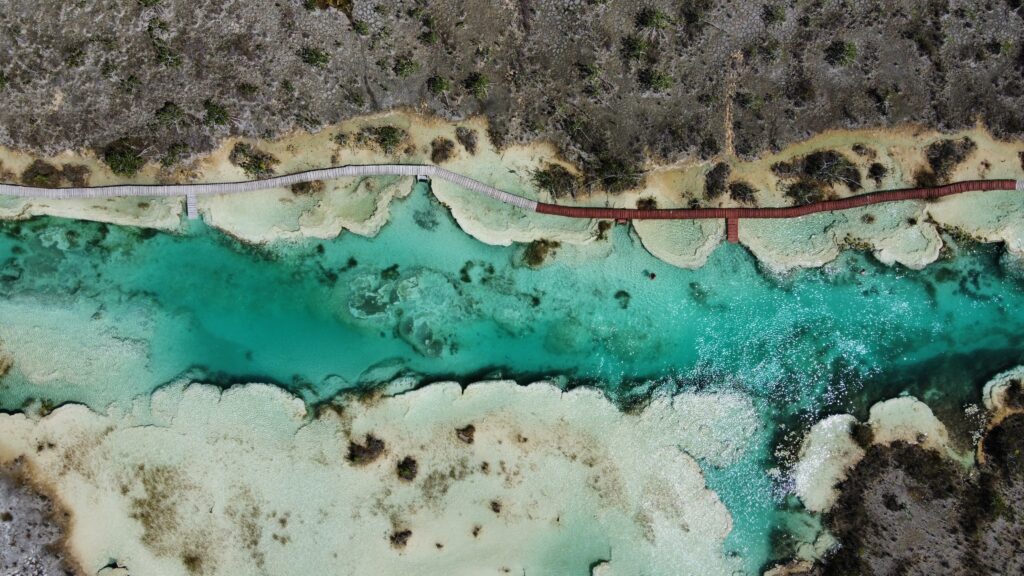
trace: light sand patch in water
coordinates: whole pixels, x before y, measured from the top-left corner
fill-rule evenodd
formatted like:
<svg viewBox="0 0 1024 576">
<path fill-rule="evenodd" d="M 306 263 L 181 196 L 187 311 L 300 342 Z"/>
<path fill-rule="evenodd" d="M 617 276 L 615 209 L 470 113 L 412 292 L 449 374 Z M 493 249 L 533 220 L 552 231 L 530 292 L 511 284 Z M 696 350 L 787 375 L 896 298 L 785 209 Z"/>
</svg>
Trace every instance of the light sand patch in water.
<svg viewBox="0 0 1024 576">
<path fill-rule="evenodd" d="M 706 489 L 698 464 L 684 450 L 726 462 L 741 455 L 748 428 L 709 416 L 726 414 L 756 421 L 747 399 L 697 395 L 657 399 L 637 414 L 623 414 L 594 389 L 560 390 L 544 383 L 523 387 L 503 382 L 472 385 L 464 391 L 456 384 L 434 385 L 397 396 L 354 402 L 310 416 L 303 403 L 279 389 L 257 384 L 220 391 L 214 387 L 176 385 L 161 390 L 126 414 L 99 415 L 80 406 L 64 406 L 37 422 L 23 415 L 0 415 L 0 463 L 23 456 L 38 482 L 59 499 L 72 516 L 67 546 L 84 571 L 94 574 L 113 560 L 134 574 L 314 574 L 328 566 L 337 574 L 473 574 L 488 573 L 584 575 L 599 561 L 613 574 L 730 574 L 739 567 L 735 558 L 724 557 L 722 544 L 731 527 L 730 516 L 715 494 Z M 345 460 L 352 443 L 369 445 L 369 435 L 383 442 L 383 450 L 356 463 Z M 400 479 L 396 465 L 408 456 L 417 462 L 413 479 Z"/>
</svg>

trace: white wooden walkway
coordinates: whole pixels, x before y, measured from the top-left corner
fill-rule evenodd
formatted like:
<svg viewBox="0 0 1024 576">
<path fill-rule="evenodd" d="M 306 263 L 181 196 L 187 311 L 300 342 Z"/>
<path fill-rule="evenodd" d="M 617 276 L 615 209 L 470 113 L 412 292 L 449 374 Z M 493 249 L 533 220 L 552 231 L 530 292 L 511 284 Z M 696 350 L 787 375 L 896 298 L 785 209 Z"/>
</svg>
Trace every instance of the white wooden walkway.
<svg viewBox="0 0 1024 576">
<path fill-rule="evenodd" d="M 44 188 L 0 183 L 0 195 L 34 198 L 52 199 L 126 197 L 182 196 L 186 198 L 186 207 L 189 218 L 198 217 L 197 196 L 235 194 L 275 188 L 287 187 L 299 183 L 348 177 L 387 176 L 408 176 L 422 179 L 439 178 L 476 192 L 529 211 L 537 211 L 537 202 L 498 189 L 473 179 L 436 166 L 426 165 L 383 164 L 333 167 L 255 180 L 219 183 L 181 184 L 158 184 L 148 185 L 132 184 L 90 187 Z"/>
</svg>

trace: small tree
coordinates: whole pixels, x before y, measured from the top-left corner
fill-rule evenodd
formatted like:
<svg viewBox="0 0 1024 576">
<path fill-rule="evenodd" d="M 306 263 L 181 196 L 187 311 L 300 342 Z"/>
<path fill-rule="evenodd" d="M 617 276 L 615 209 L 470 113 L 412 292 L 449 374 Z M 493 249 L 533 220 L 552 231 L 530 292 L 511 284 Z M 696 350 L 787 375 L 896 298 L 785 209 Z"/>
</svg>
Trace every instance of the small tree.
<svg viewBox="0 0 1024 576">
<path fill-rule="evenodd" d="M 323 68 L 329 63 L 330 57 L 326 52 L 309 46 L 306 46 L 299 50 L 298 55 L 303 62 L 311 66 L 318 68 Z"/>
<path fill-rule="evenodd" d="M 638 81 L 641 87 L 645 90 L 657 93 L 663 92 L 669 89 L 672 84 L 672 80 L 670 76 L 662 71 L 652 67 L 645 67 L 638 72 Z"/>
<path fill-rule="evenodd" d="M 110 168 L 113 173 L 120 176 L 129 177 L 134 175 L 145 165 L 145 161 L 137 149 L 126 139 L 122 138 L 111 143 L 104 149 L 103 156 L 103 160 Z"/>
<path fill-rule="evenodd" d="M 472 93 L 476 97 L 480 99 L 486 98 L 489 87 L 490 81 L 487 76 L 477 72 L 475 72 L 467 76 L 463 83 L 464 87 Z"/>
<path fill-rule="evenodd" d="M 432 94 L 439 95 L 449 92 L 451 88 L 451 85 L 449 80 L 443 77 L 437 76 L 433 76 L 426 81 L 427 88 Z"/>
<path fill-rule="evenodd" d="M 834 66 L 846 66 L 851 64 L 855 61 L 857 54 L 857 46 L 851 42 L 840 40 L 835 40 L 826 47 L 825 52 L 825 61 Z"/>
</svg>

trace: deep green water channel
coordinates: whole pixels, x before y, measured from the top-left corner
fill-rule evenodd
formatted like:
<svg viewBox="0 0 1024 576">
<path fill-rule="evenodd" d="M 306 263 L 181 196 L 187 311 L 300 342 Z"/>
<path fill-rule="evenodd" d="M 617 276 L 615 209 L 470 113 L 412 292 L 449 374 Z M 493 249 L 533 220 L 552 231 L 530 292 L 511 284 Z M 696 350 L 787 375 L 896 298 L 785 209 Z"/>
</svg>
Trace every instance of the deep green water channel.
<svg viewBox="0 0 1024 576">
<path fill-rule="evenodd" d="M 315 402 L 351 387 L 372 386 L 400 375 L 415 375 L 425 383 L 449 378 L 464 382 L 497 377 L 530 380 L 559 377 L 565 385 L 594 384 L 625 405 L 645 397 L 654 388 L 744 391 L 753 396 L 765 423 L 743 462 L 725 469 L 705 467 L 709 482 L 730 508 L 736 525 L 728 544 L 754 569 L 769 558 L 772 532 L 785 489 L 765 473 L 773 465 L 772 450 L 787 434 L 830 413 L 852 410 L 860 414 L 873 402 L 909 391 L 948 413 L 979 399 L 980 387 L 989 376 L 1024 361 L 1024 284 L 1003 265 L 1001 247 L 957 247 L 953 256 L 920 272 L 882 266 L 863 255 L 850 252 L 825 269 L 804 271 L 780 278 L 764 274 L 743 247 L 721 246 L 703 269 L 678 270 L 651 257 L 623 225 L 614 228 L 607 239 L 584 249 L 563 248 L 539 270 L 522 265 L 522 247 L 492 247 L 472 239 L 456 226 L 445 209 L 420 190 L 392 207 L 392 221 L 372 240 L 345 233 L 338 239 L 261 249 L 246 247 L 198 223 L 178 235 L 50 218 L 0 223 L 0 324 L 45 325 L 38 331 L 20 330 L 28 338 L 51 338 L 55 321 L 61 339 L 49 345 L 56 356 L 64 355 L 60 341 L 78 342 L 112 332 L 145 348 L 143 363 L 104 366 L 104 385 L 70 380 L 31 385 L 16 368 L 0 381 L 0 409 L 15 410 L 31 399 L 85 402 L 97 407 L 145 392 L 184 375 L 224 384 L 255 381 L 278 383 Z"/>
</svg>

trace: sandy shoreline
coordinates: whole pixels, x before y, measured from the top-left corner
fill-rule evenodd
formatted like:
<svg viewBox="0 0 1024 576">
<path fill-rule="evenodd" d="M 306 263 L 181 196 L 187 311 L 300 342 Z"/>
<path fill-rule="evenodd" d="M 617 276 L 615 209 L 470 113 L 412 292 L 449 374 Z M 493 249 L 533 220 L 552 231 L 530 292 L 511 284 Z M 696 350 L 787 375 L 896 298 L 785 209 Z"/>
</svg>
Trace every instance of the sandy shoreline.
<svg viewBox="0 0 1024 576">
<path fill-rule="evenodd" d="M 575 172 L 548 143 L 539 143 L 496 150 L 488 141 L 485 120 L 478 118 L 455 124 L 402 111 L 355 119 L 314 134 L 296 133 L 272 141 L 243 141 L 275 157 L 274 173 L 286 173 L 339 164 L 431 163 L 432 143 L 439 138 L 452 143 L 449 156 L 440 166 L 534 200 L 634 208 L 640 199 L 654 199 L 659 207 L 742 205 L 727 196 L 710 202 L 701 195 L 705 175 L 714 162 L 651 166 L 644 187 L 617 195 L 596 192 L 556 200 L 533 184 L 533 171 L 555 164 Z M 786 220 L 742 220 L 739 240 L 771 271 L 783 273 L 796 268 L 823 266 L 845 249 L 870 250 L 879 261 L 919 269 L 939 258 L 943 243 L 940 230 L 947 229 L 987 242 L 1004 242 L 1011 253 L 1024 256 L 1024 194 L 1000 191 L 964 194 L 934 202 L 908 201 Z M 330 181 L 314 191 L 271 190 L 239 196 L 201 197 L 200 214 L 209 225 L 246 242 L 261 244 L 305 238 L 331 238 L 346 231 L 373 237 L 388 220 L 390 202 L 411 192 L 411 178 L 384 177 Z M 953 180 L 1019 177 L 1021 144 L 997 141 L 981 127 L 948 136 L 909 127 L 896 129 L 829 132 L 751 162 L 732 161 L 732 180 L 750 183 L 757 189 L 756 206 L 781 206 L 790 203 L 783 193 L 784 181 L 772 171 L 772 165 L 825 149 L 840 152 L 866 173 L 869 162 L 885 165 L 887 172 L 878 182 L 866 179 L 862 192 L 907 186 L 926 161 L 923 149 L 939 139 L 970 137 L 978 148 L 949 175 Z M 588 244 L 600 235 L 596 221 L 567 219 L 521 211 L 437 179 L 430 188 L 466 232 L 485 243 L 501 245 L 544 239 L 573 244 Z M 171 230 L 180 228 L 184 201 L 174 198 L 43 201 L 5 198 L 0 199 L 0 218 L 21 219 L 44 214 Z M 715 221 L 685 222 L 636 221 L 634 227 L 645 247 L 656 257 L 679 267 L 698 268 L 724 239 L 724 225 Z M 228 158 L 239 139 L 228 139 L 214 152 L 172 170 L 149 164 L 131 181 L 141 183 L 234 181 L 249 177 Z M 89 185 L 120 182 L 93 153 L 64 153 L 48 160 L 56 165 L 83 165 L 90 171 Z M 363 128 L 387 125 L 402 129 L 406 137 L 389 153 L 354 136 Z M 12 150 L 0 149 L 3 179 L 15 181 L 35 158 Z M 472 153 L 457 140 L 457 126 L 477 134 L 477 147 Z M 852 194 L 840 184 L 839 196 Z M 348 134 L 343 146 L 335 136 Z"/>
</svg>

